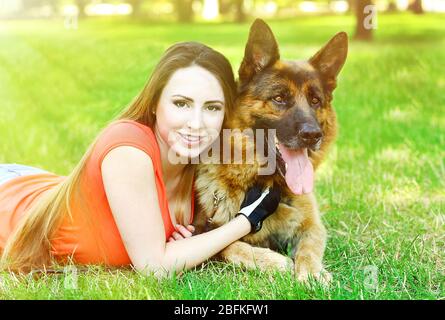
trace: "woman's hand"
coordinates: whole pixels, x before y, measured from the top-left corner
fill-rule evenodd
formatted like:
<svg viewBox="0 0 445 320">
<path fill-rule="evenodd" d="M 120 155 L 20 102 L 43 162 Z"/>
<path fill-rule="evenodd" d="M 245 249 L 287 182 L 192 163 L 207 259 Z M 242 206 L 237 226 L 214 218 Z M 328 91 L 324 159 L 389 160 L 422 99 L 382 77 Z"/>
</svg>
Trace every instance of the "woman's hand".
<svg viewBox="0 0 445 320">
<path fill-rule="evenodd" d="M 257 184 L 252 187 L 246 192 L 245 197 L 241 205 L 240 210 L 237 215 L 244 215 L 249 221 L 251 223 L 252 229 L 251 233 L 256 233 L 261 229 L 263 220 L 275 212 L 281 200 L 281 191 L 279 187 L 273 186 L 271 189 L 270 187 L 263 191 L 260 185 Z"/>
<path fill-rule="evenodd" d="M 187 227 L 177 224 L 176 226 L 176 230 L 178 231 L 174 231 L 172 235 L 168 240 L 168 242 L 170 242 L 187 238 L 193 236 L 193 232 L 195 231 L 195 227 L 192 225 L 188 225 Z"/>
</svg>

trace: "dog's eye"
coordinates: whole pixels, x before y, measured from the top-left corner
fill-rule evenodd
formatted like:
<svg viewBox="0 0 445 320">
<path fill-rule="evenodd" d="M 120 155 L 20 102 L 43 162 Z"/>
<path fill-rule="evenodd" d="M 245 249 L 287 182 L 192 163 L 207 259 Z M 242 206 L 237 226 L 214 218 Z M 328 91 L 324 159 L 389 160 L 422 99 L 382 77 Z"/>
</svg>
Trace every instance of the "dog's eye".
<svg viewBox="0 0 445 320">
<path fill-rule="evenodd" d="M 319 98 L 315 97 L 312 97 L 311 102 L 311 104 L 315 107 L 319 106 L 320 102 L 321 102 Z"/>
<path fill-rule="evenodd" d="M 282 95 L 278 95 L 272 98 L 272 99 L 275 103 L 279 104 L 283 104 L 285 103 L 284 99 Z"/>
</svg>

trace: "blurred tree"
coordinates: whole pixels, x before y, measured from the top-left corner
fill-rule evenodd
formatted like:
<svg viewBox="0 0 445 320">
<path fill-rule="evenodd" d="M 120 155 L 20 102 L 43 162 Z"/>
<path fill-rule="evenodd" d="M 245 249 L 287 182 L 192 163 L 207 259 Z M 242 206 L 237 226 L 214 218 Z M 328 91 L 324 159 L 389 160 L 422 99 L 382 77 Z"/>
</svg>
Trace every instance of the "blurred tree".
<svg viewBox="0 0 445 320">
<path fill-rule="evenodd" d="M 88 0 L 75 0 L 76 5 L 79 11 L 78 17 L 80 18 L 84 18 L 86 17 L 85 8 L 88 3 Z"/>
<path fill-rule="evenodd" d="M 355 12 L 355 0 L 349 0 L 347 1 L 348 3 L 348 12 Z"/>
<path fill-rule="evenodd" d="M 355 6 L 356 24 L 356 28 L 354 38 L 358 40 L 365 40 L 369 41 L 372 40 L 372 28 L 366 27 L 365 24 L 365 20 L 367 17 L 365 14 L 365 10 L 366 6 L 371 5 L 372 5 L 372 1 L 370 0 L 357 0 Z"/>
<path fill-rule="evenodd" d="M 26 11 L 33 8 L 37 7 L 42 6 L 45 4 L 45 0 L 23 0 L 22 2 L 22 6 L 25 11 Z"/>
<path fill-rule="evenodd" d="M 143 1 L 144 0 L 126 0 L 126 2 L 132 6 L 132 17 L 139 17 L 142 15 L 141 8 Z"/>
<path fill-rule="evenodd" d="M 219 6 L 221 15 L 226 16 L 226 17 L 230 15 L 231 16 L 233 15 L 235 21 L 239 23 L 245 22 L 247 17 L 245 10 L 244 4 L 244 0 L 219 0 Z"/>
<path fill-rule="evenodd" d="M 396 1 L 394 0 L 390 0 L 387 7 L 386 11 L 389 12 L 393 12 L 397 11 Z"/>
<path fill-rule="evenodd" d="M 192 5 L 193 1 L 194 0 L 173 0 L 174 2 L 176 12 L 178 19 L 179 22 L 192 22 L 193 20 L 194 14 Z"/>
<path fill-rule="evenodd" d="M 418 14 L 422 14 L 424 13 L 422 4 L 422 0 L 414 0 L 409 4 L 408 9 L 409 11 L 410 9 L 413 13 Z"/>
<path fill-rule="evenodd" d="M 58 0 L 48 0 L 51 7 L 53 11 L 53 15 L 57 15 L 59 11 L 59 9 L 60 1 Z"/>
<path fill-rule="evenodd" d="M 57 15 L 59 10 L 60 0 L 22 0 L 22 8 L 23 8 L 25 12 L 35 8 L 42 7 L 48 5 L 52 8 L 53 15 Z"/>
<path fill-rule="evenodd" d="M 219 7 L 220 13 L 221 15 L 225 15 L 229 13 L 230 11 L 230 0 L 219 0 Z"/>
<path fill-rule="evenodd" d="M 244 0 L 235 0 L 235 11 L 236 9 L 235 21 L 239 23 L 242 23 L 246 21 L 246 15 L 244 9 Z"/>
</svg>

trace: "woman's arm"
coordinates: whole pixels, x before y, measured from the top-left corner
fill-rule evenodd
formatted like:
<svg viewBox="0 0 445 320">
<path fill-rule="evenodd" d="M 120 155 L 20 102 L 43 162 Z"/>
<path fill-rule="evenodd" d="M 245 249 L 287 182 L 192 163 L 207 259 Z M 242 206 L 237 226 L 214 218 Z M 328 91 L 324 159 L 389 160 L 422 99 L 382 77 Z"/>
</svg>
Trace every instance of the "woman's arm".
<svg viewBox="0 0 445 320">
<path fill-rule="evenodd" d="M 198 265 L 222 250 L 233 242 L 248 234 L 251 230 L 251 226 L 247 219 L 244 217 L 239 216 L 220 227 L 207 232 L 177 241 L 169 242 L 166 245 L 166 249 L 164 259 L 164 266 L 174 266 L 169 270 L 180 270 L 192 268 L 197 265 Z"/>
<path fill-rule="evenodd" d="M 191 268 L 203 262 L 223 249 L 233 242 L 248 234 L 251 230 L 251 225 L 246 217 L 239 216 L 222 226 L 206 233 L 178 241 L 166 242 L 165 236 L 164 225 L 160 211 L 153 164 L 151 158 L 144 152 L 136 148 L 128 146 L 121 146 L 111 150 L 105 157 L 101 165 L 102 175 L 105 190 L 112 213 L 127 251 L 134 267 L 140 271 L 149 273 L 153 272 L 159 276 L 164 276 L 172 272 Z"/>
</svg>

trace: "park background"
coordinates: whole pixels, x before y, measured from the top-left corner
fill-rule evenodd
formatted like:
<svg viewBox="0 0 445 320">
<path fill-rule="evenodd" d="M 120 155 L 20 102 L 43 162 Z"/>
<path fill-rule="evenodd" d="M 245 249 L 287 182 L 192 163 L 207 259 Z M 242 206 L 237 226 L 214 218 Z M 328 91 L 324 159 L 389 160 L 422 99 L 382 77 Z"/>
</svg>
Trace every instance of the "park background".
<svg viewBox="0 0 445 320">
<path fill-rule="evenodd" d="M 350 38 L 349 55 L 339 77 L 333 103 L 338 115 L 339 137 L 328 158 L 317 173 L 316 193 L 329 236 L 324 263 L 335 279 L 328 289 L 316 283 L 305 286 L 295 281 L 290 274 L 249 272 L 232 265 L 210 262 L 174 278 L 160 281 L 125 270 L 106 270 L 100 267 L 92 267 L 85 271 L 73 269 L 61 274 L 49 274 L 38 277 L 0 274 L 0 299 L 445 299 L 445 257 L 445 67 L 445 0 L 409 0 L 385 1 L 355 0 L 345 1 L 175 0 L 88 1 L 84 0 L 0 0 L 0 163 L 19 163 L 38 167 L 66 176 L 79 160 L 96 135 L 141 89 L 165 49 L 176 42 L 193 40 L 208 44 L 227 56 L 236 71 L 242 58 L 250 24 L 257 16 L 269 23 L 280 45 L 282 57 L 286 59 L 306 59 L 313 54 L 337 32 L 346 31 Z M 376 10 L 372 28 L 362 28 L 367 4 Z"/>
</svg>

